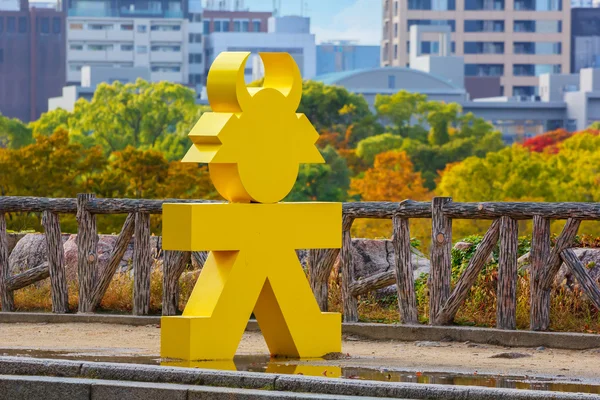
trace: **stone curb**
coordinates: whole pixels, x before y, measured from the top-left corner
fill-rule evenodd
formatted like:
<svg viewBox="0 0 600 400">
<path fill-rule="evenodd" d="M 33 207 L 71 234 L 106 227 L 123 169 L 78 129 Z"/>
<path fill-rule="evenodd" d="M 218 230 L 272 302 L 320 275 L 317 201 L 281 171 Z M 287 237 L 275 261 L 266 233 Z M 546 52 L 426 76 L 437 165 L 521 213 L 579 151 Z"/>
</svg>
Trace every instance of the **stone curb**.
<svg viewBox="0 0 600 400">
<path fill-rule="evenodd" d="M 306 376 L 208 370 L 128 364 L 85 362 L 62 360 L 30 359 L 15 357 L 0 357 L 0 375 L 36 376 L 95 379 L 99 380 L 197 385 L 225 388 L 250 389 L 259 389 L 284 393 L 290 392 L 342 396 L 366 396 L 374 398 L 486 400 L 505 398 L 517 400 L 542 399 L 573 400 L 583 400 L 600 399 L 600 395 L 492 388 L 408 383 L 399 383 L 311 377 Z"/>
<path fill-rule="evenodd" d="M 343 323 L 343 331 L 344 335 L 350 335 L 370 340 L 429 341 L 448 341 L 467 342 L 512 347 L 538 347 L 543 346 L 549 348 L 577 350 L 600 348 L 600 335 L 562 332 L 539 332 L 519 330 L 512 331 L 484 328 L 449 326 L 406 325 L 363 323 Z M 160 324 L 160 316 L 153 316 L 110 315 L 104 314 L 62 314 L 40 313 L 0 313 L 0 323 L 92 323 L 119 324 L 140 326 Z M 251 320 L 246 329 L 250 331 L 260 330 L 256 321 Z"/>
<path fill-rule="evenodd" d="M 43 399 L 48 400 L 112 400 L 117 399 L 140 400 L 198 400 L 230 399 L 257 400 L 281 399 L 288 400 L 322 399 L 333 400 L 354 400 L 359 398 L 353 396 L 343 396 L 303 393 L 286 393 L 270 390 L 241 389 L 160 383 L 148 383 L 70 378 L 43 377 L 31 376 L 14 376 L 0 375 L 0 393 L 8 399 L 15 400 Z"/>
</svg>

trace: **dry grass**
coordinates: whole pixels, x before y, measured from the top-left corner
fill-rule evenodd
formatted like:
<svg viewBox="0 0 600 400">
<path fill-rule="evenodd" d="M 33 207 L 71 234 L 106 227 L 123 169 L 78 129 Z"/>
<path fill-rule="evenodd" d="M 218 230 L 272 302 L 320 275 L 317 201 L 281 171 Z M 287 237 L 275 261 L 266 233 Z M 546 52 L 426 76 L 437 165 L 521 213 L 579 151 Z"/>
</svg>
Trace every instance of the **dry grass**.
<svg viewBox="0 0 600 400">
<path fill-rule="evenodd" d="M 594 333 L 600 333 L 600 314 L 579 288 L 557 288 L 552 292 L 551 309 L 551 330 Z M 455 323 L 462 325 L 489 327 L 495 326 L 496 314 L 496 285 L 497 281 L 496 270 L 492 267 L 483 272 L 478 279 L 477 283 L 471 290 L 468 298 L 458 311 Z M 131 274 L 126 273 L 115 276 L 101 303 L 99 312 L 112 313 L 128 313 L 132 312 L 133 280 Z M 360 320 L 364 322 L 397 323 L 399 319 L 396 296 L 377 298 L 372 294 L 359 299 L 359 310 Z M 39 283 L 15 292 L 15 302 L 18 311 L 51 311 L 51 300 L 49 280 Z M 529 279 L 527 273 L 518 278 L 517 303 L 517 329 L 529 329 Z M 162 271 L 156 267 L 151 276 L 151 314 L 160 314 L 162 294 Z M 422 323 L 428 323 L 428 307 L 429 295 L 426 282 L 422 279 L 417 281 L 416 288 L 419 317 Z M 330 279 L 329 305 L 331 311 L 341 311 L 341 291 L 339 285 L 339 277 L 334 271 Z M 180 311 L 184 308 L 193 288 L 194 279 L 181 279 L 180 300 Z M 77 311 L 77 284 L 72 282 L 69 286 L 69 302 L 71 311 Z"/>
</svg>

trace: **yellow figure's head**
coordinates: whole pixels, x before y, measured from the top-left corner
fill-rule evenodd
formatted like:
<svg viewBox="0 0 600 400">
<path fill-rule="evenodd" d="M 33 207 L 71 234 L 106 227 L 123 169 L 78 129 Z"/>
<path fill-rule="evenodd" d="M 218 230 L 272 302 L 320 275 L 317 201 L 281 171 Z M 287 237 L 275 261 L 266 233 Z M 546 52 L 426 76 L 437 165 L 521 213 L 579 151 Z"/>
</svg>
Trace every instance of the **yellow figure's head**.
<svg viewBox="0 0 600 400">
<path fill-rule="evenodd" d="M 302 79 L 298 68 L 292 57 L 286 53 L 259 53 L 265 68 L 265 79 L 262 87 L 250 88 L 246 86 L 244 77 L 245 65 L 250 52 L 224 52 L 216 58 L 208 74 L 207 85 L 208 98 L 213 112 L 203 114 L 189 135 L 194 144 L 184 158 L 183 162 L 195 162 L 208 163 L 211 178 L 216 188 L 223 197 L 232 202 L 246 202 L 275 203 L 284 198 L 291 190 L 297 178 L 300 163 L 325 163 L 315 144 L 319 135 L 305 115 L 296 113 L 302 94 Z"/>
</svg>

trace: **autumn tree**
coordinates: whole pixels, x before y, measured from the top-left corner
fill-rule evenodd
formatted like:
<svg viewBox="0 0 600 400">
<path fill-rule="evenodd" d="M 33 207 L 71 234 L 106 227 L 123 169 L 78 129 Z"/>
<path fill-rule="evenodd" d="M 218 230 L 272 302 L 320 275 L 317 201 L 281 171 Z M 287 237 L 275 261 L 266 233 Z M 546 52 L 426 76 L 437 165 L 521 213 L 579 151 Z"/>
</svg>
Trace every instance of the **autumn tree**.
<svg viewBox="0 0 600 400">
<path fill-rule="evenodd" d="M 558 144 L 562 142 L 572 136 L 573 134 L 561 128 L 541 134 L 528 139 L 523 142 L 523 146 L 533 151 L 538 152 L 548 151 L 554 153 L 558 153 Z"/>
<path fill-rule="evenodd" d="M 406 199 L 422 200 L 428 198 L 428 191 L 423 185 L 423 180 L 420 173 L 414 171 L 413 166 L 409 158 L 405 152 L 389 151 L 377 155 L 375 159 L 374 166 L 366 171 L 362 177 L 358 178 L 353 178 L 350 185 L 351 189 L 350 194 L 358 196 L 360 200 L 369 201 L 401 201 Z"/>
<path fill-rule="evenodd" d="M 399 135 L 405 137 L 421 140 L 425 138 L 427 134 L 426 130 L 419 124 L 423 105 L 427 102 L 427 96 L 419 93 L 412 93 L 405 90 L 403 90 L 391 95 L 377 95 L 375 101 L 375 107 L 378 116 L 393 126 L 393 132 Z"/>
</svg>

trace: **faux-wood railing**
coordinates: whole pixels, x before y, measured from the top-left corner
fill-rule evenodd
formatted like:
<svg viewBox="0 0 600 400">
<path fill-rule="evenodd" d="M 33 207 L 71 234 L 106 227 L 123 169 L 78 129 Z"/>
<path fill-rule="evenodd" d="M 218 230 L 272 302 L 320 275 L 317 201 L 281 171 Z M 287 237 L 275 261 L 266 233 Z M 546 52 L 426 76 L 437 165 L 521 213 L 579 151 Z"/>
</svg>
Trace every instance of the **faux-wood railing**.
<svg viewBox="0 0 600 400">
<path fill-rule="evenodd" d="M 550 291 L 555 276 L 564 260 L 594 304 L 600 309 L 600 290 L 570 248 L 582 220 L 600 220 L 600 203 L 521 203 L 515 202 L 455 203 L 449 198 L 434 198 L 431 203 L 407 200 L 402 202 L 366 202 L 344 203 L 342 232 L 343 244 L 341 249 L 309 251 L 309 280 L 321 309 L 327 310 L 327 283 L 336 259 L 340 256 L 341 282 L 344 322 L 358 321 L 357 297 L 370 291 L 396 284 L 401 322 L 407 324 L 418 323 L 410 243 L 409 218 L 432 218 L 431 268 L 429 280 L 430 296 L 430 323 L 436 325 L 451 324 L 457 311 L 467 297 L 490 253 L 500 240 L 497 298 L 497 328 L 516 329 L 517 246 L 518 240 L 517 220 L 534 219 L 531 252 L 531 330 L 546 330 L 549 325 Z M 110 283 L 132 237 L 134 241 L 133 269 L 134 273 L 134 315 L 145 315 L 149 312 L 151 259 L 150 250 L 150 214 L 160 214 L 164 202 L 207 202 L 202 200 L 174 200 L 98 199 L 92 194 L 81 194 L 75 199 L 55 199 L 24 197 L 0 197 L 0 298 L 3 312 L 14 311 L 13 292 L 50 276 L 52 295 L 52 311 L 58 313 L 68 312 L 68 299 L 60 225 L 58 215 L 62 213 L 78 215 L 78 252 L 79 312 L 93 312 L 98 306 Z M 393 241 L 396 257 L 394 270 L 378 274 L 356 281 L 353 276 L 350 229 L 357 218 L 391 219 L 393 223 Z M 9 277 L 5 214 L 12 212 L 41 212 L 48 248 L 48 262 L 18 275 Z M 455 287 L 451 288 L 452 219 L 490 219 L 494 220 Z M 174 315 L 177 310 L 179 279 L 191 257 L 202 258 L 198 253 L 164 251 L 163 315 Z M 97 276 L 97 243 L 96 214 L 128 214 L 111 254 L 108 266 L 101 276 Z M 551 219 L 568 219 L 566 224 L 554 247 L 550 246 L 550 223 Z"/>
</svg>

